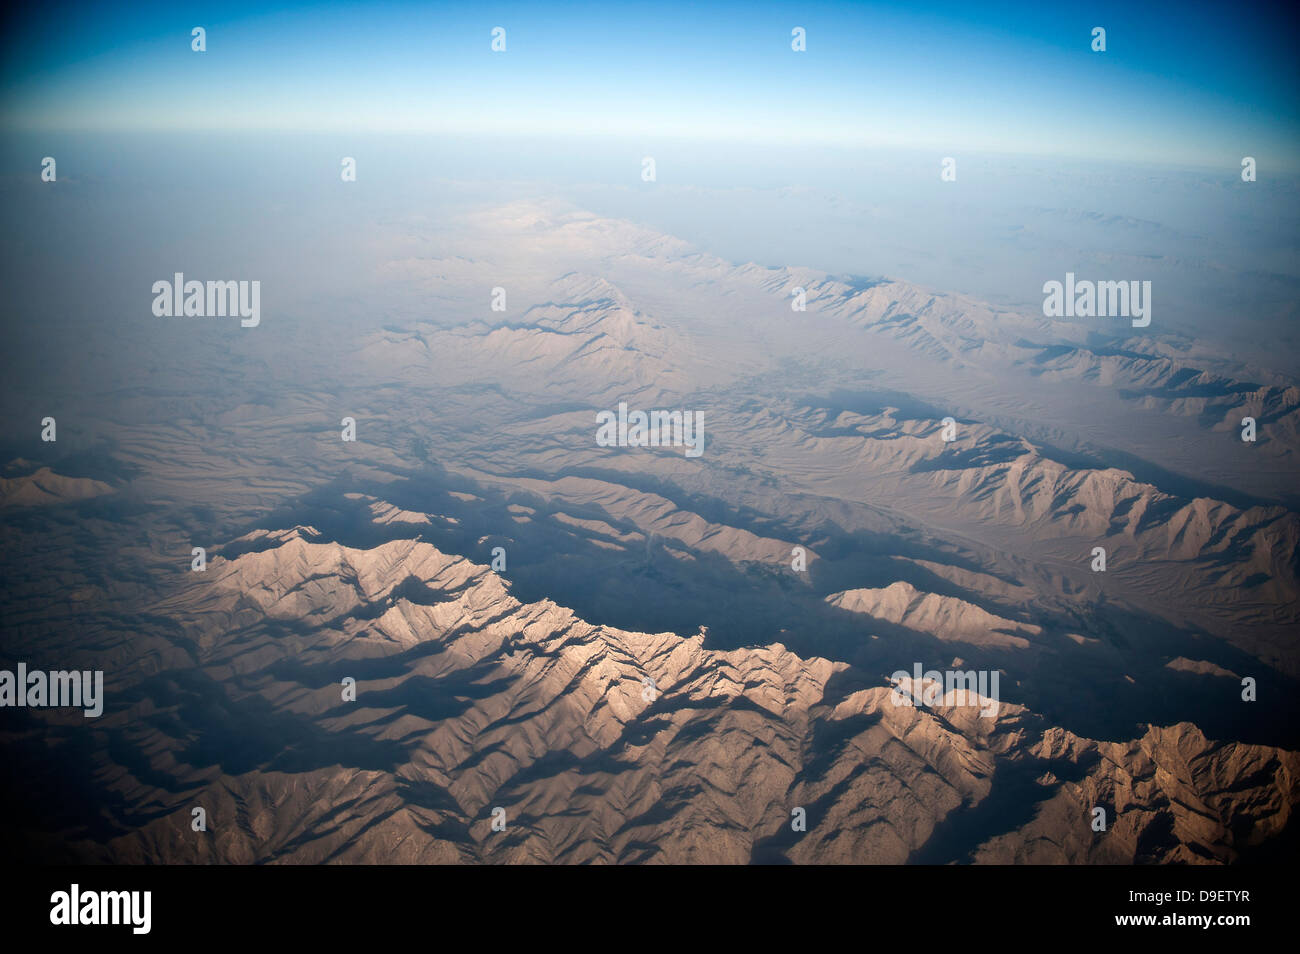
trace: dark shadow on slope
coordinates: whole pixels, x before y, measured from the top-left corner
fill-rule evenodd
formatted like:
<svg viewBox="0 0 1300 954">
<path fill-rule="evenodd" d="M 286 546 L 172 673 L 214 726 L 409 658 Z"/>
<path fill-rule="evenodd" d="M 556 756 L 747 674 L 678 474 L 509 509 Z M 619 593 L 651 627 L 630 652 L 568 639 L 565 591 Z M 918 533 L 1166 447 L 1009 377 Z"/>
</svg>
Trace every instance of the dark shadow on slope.
<svg viewBox="0 0 1300 954">
<path fill-rule="evenodd" d="M 1095 754 L 1085 763 L 1077 764 L 1067 760 L 997 760 L 989 794 L 976 804 L 965 803 L 937 823 L 929 839 L 909 856 L 907 864 L 930 865 L 971 862 L 975 851 L 991 838 L 1015 831 L 1032 821 L 1041 803 L 1052 797 L 1064 781 L 1080 781 L 1098 758 Z M 1058 781 L 1044 785 L 1038 781 L 1047 772 L 1053 773 Z"/>
</svg>

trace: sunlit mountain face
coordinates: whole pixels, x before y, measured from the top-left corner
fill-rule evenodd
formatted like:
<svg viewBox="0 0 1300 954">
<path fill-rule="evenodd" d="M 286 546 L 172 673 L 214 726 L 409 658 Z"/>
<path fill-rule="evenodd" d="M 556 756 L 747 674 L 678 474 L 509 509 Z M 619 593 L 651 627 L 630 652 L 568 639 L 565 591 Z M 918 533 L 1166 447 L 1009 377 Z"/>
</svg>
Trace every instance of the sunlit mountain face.
<svg viewBox="0 0 1300 954">
<path fill-rule="evenodd" d="M 675 47 L 638 14 L 515 14 L 498 24 L 448 11 L 431 112 L 411 88 L 422 12 L 397 6 L 362 20 L 312 7 L 205 23 L 146 9 L 105 28 L 89 61 L 42 24 L 12 21 L 0 145 L 5 346 L 0 439 L 0 849 L 16 862 L 193 863 L 1235 864 L 1277 860 L 1293 850 L 1300 788 L 1300 411 L 1295 104 L 1271 81 L 1296 67 L 1251 27 L 1217 33 L 1229 71 L 1173 72 L 1159 19 L 1101 8 L 1106 34 L 1036 13 L 997 40 L 1023 64 L 1017 79 L 989 66 L 989 28 L 951 10 L 874 12 L 894 103 L 855 105 L 852 84 L 883 81 L 854 51 L 863 15 L 828 5 L 799 19 L 721 9 Z M 927 99 L 900 53 L 937 43 L 949 54 Z M 979 130 L 959 117 L 1012 81 L 1030 90 Z M 1094 140 L 1071 139 L 1050 104 L 1097 116 Z M 1265 85 L 1250 119 L 1223 118 L 1252 78 Z M 1181 36 L 1195 48 L 1206 12 L 1192 12 Z M 1125 109 L 1145 105 L 1153 118 L 1143 139 Z M 673 69 L 637 99 L 635 78 Z M 333 62 L 344 79 L 310 94 Z"/>
</svg>

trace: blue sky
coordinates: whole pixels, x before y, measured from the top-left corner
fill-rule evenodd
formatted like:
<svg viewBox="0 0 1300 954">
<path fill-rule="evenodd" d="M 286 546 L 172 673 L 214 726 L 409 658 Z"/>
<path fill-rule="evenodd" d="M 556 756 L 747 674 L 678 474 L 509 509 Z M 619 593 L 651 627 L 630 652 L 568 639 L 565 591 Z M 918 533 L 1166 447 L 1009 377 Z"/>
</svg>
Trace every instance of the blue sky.
<svg viewBox="0 0 1300 954">
<path fill-rule="evenodd" d="M 969 151 L 1063 155 L 1203 166 L 1236 165 L 1244 154 L 1256 156 L 1264 168 L 1300 168 L 1300 129 L 1294 16 L 1280 7 L 1185 4 L 719 4 L 440 5 L 436 4 L 127 4 L 51 4 L 20 13 L 4 25 L 2 121 L 8 130 L 256 130 L 640 137 L 842 146 L 905 146 L 953 154 Z M 190 51 L 190 29 L 206 27 L 208 52 Z M 792 27 L 807 29 L 807 53 L 790 51 Z M 490 30 L 507 29 L 507 52 L 491 53 Z M 1092 27 L 1107 29 L 1107 52 L 1090 50 Z"/>
</svg>

